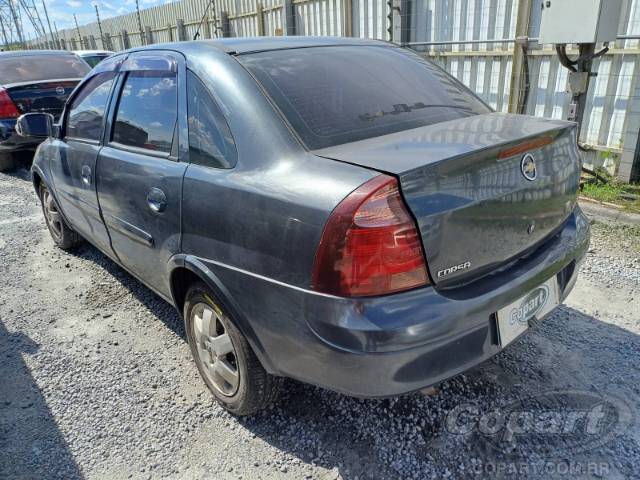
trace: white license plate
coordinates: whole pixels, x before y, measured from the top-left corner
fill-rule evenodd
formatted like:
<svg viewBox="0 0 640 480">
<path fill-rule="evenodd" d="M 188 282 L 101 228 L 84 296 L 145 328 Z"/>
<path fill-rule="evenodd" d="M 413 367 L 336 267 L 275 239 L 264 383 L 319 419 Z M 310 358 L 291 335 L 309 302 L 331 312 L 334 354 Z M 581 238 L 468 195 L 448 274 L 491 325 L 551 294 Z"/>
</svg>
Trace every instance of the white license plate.
<svg viewBox="0 0 640 480">
<path fill-rule="evenodd" d="M 497 312 L 497 319 L 500 346 L 504 347 L 510 343 L 528 329 L 531 320 L 540 320 L 553 310 L 559 303 L 558 286 L 557 277 L 555 276 L 511 304 L 505 307 Z"/>
</svg>

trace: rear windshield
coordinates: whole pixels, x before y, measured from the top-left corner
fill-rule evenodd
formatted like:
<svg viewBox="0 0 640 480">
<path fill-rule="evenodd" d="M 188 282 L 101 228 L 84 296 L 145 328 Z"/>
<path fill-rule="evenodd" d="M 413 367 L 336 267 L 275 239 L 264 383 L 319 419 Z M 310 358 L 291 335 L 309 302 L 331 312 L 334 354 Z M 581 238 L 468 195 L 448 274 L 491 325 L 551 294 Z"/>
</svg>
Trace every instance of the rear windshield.
<svg viewBox="0 0 640 480">
<path fill-rule="evenodd" d="M 323 148 L 492 111 L 460 83 L 441 69 L 416 54 L 405 49 L 382 46 L 334 46 L 281 50 L 242 55 L 238 59 L 257 79 L 310 150 Z"/>
<path fill-rule="evenodd" d="M 73 78 L 82 78 L 90 71 L 90 67 L 82 60 L 74 55 L 36 55 L 14 56 L 3 58 L 0 55 L 0 85 L 33 81 Z"/>
</svg>

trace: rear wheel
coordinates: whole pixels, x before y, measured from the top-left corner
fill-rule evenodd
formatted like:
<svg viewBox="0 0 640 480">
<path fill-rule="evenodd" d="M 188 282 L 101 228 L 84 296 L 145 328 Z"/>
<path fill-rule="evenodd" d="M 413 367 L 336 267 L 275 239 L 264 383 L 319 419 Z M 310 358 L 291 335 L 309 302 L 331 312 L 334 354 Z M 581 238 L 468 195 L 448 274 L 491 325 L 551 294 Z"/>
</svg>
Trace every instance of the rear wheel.
<svg viewBox="0 0 640 480">
<path fill-rule="evenodd" d="M 14 169 L 16 165 L 14 157 L 9 153 L 0 153 L 0 172 L 2 172 L 9 171 Z"/>
<path fill-rule="evenodd" d="M 46 223 L 52 238 L 57 246 L 64 250 L 70 249 L 82 243 L 82 238 L 68 226 L 62 216 L 55 200 L 46 186 L 42 183 L 39 188 L 42 207 Z"/>
<path fill-rule="evenodd" d="M 255 355 L 246 339 L 216 301 L 205 285 L 197 282 L 188 290 L 184 308 L 188 341 L 196 364 L 203 379 L 218 402 L 230 412 L 236 415 L 252 415 L 269 404 L 276 398 L 281 386 L 282 379 L 271 375 L 266 372 Z"/>
</svg>

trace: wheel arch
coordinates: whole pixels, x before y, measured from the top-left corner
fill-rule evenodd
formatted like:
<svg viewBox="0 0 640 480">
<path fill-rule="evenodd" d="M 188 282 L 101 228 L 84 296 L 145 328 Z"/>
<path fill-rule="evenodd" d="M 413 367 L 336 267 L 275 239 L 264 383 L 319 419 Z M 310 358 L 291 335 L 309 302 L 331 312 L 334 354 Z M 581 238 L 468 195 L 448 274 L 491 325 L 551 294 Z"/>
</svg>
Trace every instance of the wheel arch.
<svg viewBox="0 0 640 480">
<path fill-rule="evenodd" d="M 42 184 L 48 189 L 56 204 L 62 217 L 69 227 L 73 229 L 73 224 L 69 220 L 61 206 L 57 193 L 51 184 L 52 182 L 50 178 L 46 175 L 44 173 L 40 167 L 34 164 L 31 170 L 32 183 L 39 201 L 40 201 L 40 188 Z"/>
<path fill-rule="evenodd" d="M 216 275 L 205 265 L 196 258 L 188 255 L 177 255 L 170 262 L 170 287 L 172 299 L 175 307 L 183 318 L 186 330 L 187 325 L 183 313 L 186 294 L 190 286 L 195 282 L 203 282 L 211 291 L 225 312 L 230 316 L 234 323 L 244 336 L 267 372 L 277 374 L 268 355 L 250 323 L 235 300 Z"/>
<path fill-rule="evenodd" d="M 31 172 L 32 182 L 33 185 L 37 195 L 39 195 L 39 190 L 40 186 L 44 181 L 44 175 L 40 168 L 38 166 L 34 165 L 33 164 Z"/>
</svg>

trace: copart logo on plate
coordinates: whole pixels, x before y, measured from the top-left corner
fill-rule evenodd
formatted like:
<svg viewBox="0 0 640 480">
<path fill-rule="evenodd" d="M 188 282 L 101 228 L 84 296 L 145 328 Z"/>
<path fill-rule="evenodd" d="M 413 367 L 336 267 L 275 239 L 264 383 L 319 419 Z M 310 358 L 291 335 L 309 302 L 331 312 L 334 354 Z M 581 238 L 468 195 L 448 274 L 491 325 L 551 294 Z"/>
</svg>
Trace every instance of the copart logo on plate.
<svg viewBox="0 0 640 480">
<path fill-rule="evenodd" d="M 517 323 L 526 323 L 528 319 L 537 314 L 544 306 L 549 296 L 549 289 L 545 284 L 536 289 L 524 298 L 519 307 L 511 312 L 510 319 L 510 324 L 513 325 Z"/>
<path fill-rule="evenodd" d="M 459 435 L 474 435 L 495 449 L 511 455 L 524 456 L 535 454 L 552 456 L 589 451 L 604 445 L 624 433 L 633 422 L 633 412 L 627 403 L 616 397 L 600 393 L 573 390 L 571 391 L 555 391 L 525 398 L 500 408 L 494 408 L 485 412 L 475 404 L 462 404 L 450 411 L 446 418 L 445 428 L 449 433 Z"/>
</svg>

